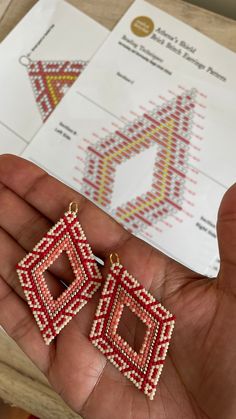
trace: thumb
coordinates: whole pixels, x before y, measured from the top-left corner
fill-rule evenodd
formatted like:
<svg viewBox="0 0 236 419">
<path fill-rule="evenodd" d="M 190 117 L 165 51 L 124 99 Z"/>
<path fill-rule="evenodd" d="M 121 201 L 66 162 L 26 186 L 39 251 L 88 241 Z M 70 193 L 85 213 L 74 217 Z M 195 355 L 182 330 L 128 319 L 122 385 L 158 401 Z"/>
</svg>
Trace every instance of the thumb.
<svg viewBox="0 0 236 419">
<path fill-rule="evenodd" d="M 219 209 L 218 216 L 217 228 L 219 249 L 220 255 L 220 271 L 218 277 L 220 287 L 221 286 L 228 289 L 236 295 L 236 183 L 228 189 L 223 198 Z"/>
</svg>

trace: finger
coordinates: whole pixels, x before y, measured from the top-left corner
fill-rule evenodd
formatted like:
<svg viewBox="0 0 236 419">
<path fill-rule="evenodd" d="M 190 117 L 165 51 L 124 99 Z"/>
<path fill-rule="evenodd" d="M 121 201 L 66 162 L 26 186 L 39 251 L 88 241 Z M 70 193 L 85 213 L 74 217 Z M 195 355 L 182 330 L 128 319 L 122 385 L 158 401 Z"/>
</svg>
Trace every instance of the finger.
<svg viewBox="0 0 236 419">
<path fill-rule="evenodd" d="M 51 222 L 16 194 L 6 187 L 3 187 L 0 191 L 0 227 L 6 231 L 11 237 L 15 239 L 18 244 L 27 252 L 31 251 L 34 247 L 48 231 L 52 226 Z M 68 259 L 64 253 L 53 263 L 53 265 L 47 270 L 66 283 L 71 283 L 74 278 Z M 17 212 L 17 218 L 16 215 L 16 210 Z"/>
<path fill-rule="evenodd" d="M 28 307 L 24 301 L 22 301 L 0 277 L 0 324 L 24 352 L 47 377 L 57 391 L 68 400 L 71 405 L 80 407 L 89 396 L 99 379 L 106 364 L 105 357 L 90 344 L 87 337 L 79 329 L 76 321 L 78 316 L 76 316 L 57 338 L 56 344 L 52 343 L 48 347 L 44 342 Z"/>
<path fill-rule="evenodd" d="M 0 275 L 4 280 L 21 298 L 25 298 L 24 294 L 19 281 L 16 270 L 16 265 L 25 255 L 25 251 L 4 231 L 0 228 L 0 261 L 1 259 L 0 268 Z M 55 279 L 49 272 L 45 272 L 44 275 L 47 285 L 54 298 L 58 297 L 63 291 L 65 289 L 58 280 Z"/>
<path fill-rule="evenodd" d="M 42 238 L 42 235 L 46 233 L 52 225 L 50 221 L 28 204 L 16 194 L 6 187 L 3 187 L 0 191 L 0 223 L 1 227 L 19 243 L 22 248 L 29 250 Z"/>
<path fill-rule="evenodd" d="M 218 215 L 218 219 L 217 226 L 219 247 L 220 257 L 220 263 L 219 284 L 224 287 L 228 288 L 236 294 L 236 284 L 235 280 L 236 270 L 236 183 L 226 192 L 221 203 Z"/>
<path fill-rule="evenodd" d="M 16 295 L 14 291 L 10 287 L 0 276 L 0 323 L 9 336 L 13 338 L 20 347 L 43 372 L 48 371 L 49 355 L 54 349 L 53 345 L 47 347 L 44 343 L 39 330 L 26 303 Z"/>
<path fill-rule="evenodd" d="M 0 182 L 9 188 L 20 196 L 36 209 L 53 222 L 57 221 L 67 209 L 69 202 L 74 201 L 78 202 L 79 206 L 79 218 L 88 240 L 96 254 L 103 256 L 112 250 L 116 248 L 118 243 L 126 240 L 129 235 L 122 227 L 102 211 L 79 194 L 49 175 L 44 171 L 32 163 L 18 157 L 9 155 L 4 155 L 0 157 Z"/>
</svg>

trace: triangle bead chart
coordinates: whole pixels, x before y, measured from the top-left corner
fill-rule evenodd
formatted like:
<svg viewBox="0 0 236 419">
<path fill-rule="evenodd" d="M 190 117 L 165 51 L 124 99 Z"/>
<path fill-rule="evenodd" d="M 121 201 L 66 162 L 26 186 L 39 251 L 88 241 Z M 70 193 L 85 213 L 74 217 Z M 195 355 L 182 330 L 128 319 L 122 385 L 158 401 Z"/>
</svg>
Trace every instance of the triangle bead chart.
<svg viewBox="0 0 236 419">
<path fill-rule="evenodd" d="M 88 62 L 82 60 L 76 61 L 41 61 L 43 60 L 33 61 L 26 56 L 22 56 L 19 61 L 23 65 L 27 68 L 28 75 L 30 79 L 36 102 L 42 117 L 43 122 L 45 122 L 68 90 L 81 74 Z"/>
</svg>

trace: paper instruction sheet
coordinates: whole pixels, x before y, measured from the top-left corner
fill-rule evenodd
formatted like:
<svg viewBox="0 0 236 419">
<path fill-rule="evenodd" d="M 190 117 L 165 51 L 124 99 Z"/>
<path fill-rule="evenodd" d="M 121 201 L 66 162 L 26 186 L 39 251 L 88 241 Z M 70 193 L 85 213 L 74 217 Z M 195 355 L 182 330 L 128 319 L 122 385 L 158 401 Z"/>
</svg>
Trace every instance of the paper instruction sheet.
<svg viewBox="0 0 236 419">
<path fill-rule="evenodd" d="M 106 38 L 109 31 L 69 4 L 61 0 L 40 0 L 36 4 L 0 45 L 0 133 L 1 137 L 0 146 L 0 153 L 21 153 L 55 108 L 65 94 L 81 74 L 96 51 Z"/>
<path fill-rule="evenodd" d="M 90 199 L 133 233 L 182 263 L 197 271 L 211 276 L 216 274 L 219 266 L 218 247 L 216 237 L 216 223 L 218 207 L 225 191 L 234 181 L 236 176 L 235 157 L 236 153 L 235 130 L 236 108 L 236 55 L 190 27 L 144 1 L 137 0 L 132 5 L 98 51 L 89 65 L 26 150 L 24 156 L 34 161 Z"/>
</svg>

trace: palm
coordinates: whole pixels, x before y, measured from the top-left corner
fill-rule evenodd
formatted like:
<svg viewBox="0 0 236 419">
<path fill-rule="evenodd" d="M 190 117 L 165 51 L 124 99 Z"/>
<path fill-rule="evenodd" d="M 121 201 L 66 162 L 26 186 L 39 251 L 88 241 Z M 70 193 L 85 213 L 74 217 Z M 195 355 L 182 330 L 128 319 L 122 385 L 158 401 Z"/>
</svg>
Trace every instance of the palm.
<svg viewBox="0 0 236 419">
<path fill-rule="evenodd" d="M 230 419 L 236 416 L 236 367 L 235 334 L 236 318 L 235 289 L 233 283 L 236 267 L 236 258 L 233 247 L 236 243 L 236 224 L 233 212 L 236 196 L 233 190 L 229 192 L 222 205 L 219 226 L 220 249 L 223 260 L 220 277 L 214 282 L 183 267 L 141 241 L 131 236 L 101 211 L 73 191 L 47 175 L 39 168 L 19 158 L 2 155 L 0 162 L 0 257 L 2 262 L 0 266 L 0 322 L 3 326 L 41 370 L 45 373 L 56 390 L 72 408 L 86 418 L 106 419 L 111 417 L 154 418 L 193 418 Z M 95 254 L 106 260 L 110 252 L 116 250 L 127 269 L 169 309 L 176 314 L 177 323 L 156 398 L 151 402 L 131 384 L 92 346 L 87 337 L 92 323 L 98 295 L 76 316 L 49 347 L 45 346 L 22 294 L 15 271 L 15 265 L 37 242 L 55 221 L 63 214 L 72 199 L 80 203 L 79 219 Z M 64 291 L 57 279 L 58 275 L 69 282 L 70 278 L 69 270 L 59 261 L 53 265 L 48 278 L 49 287 L 56 293 Z M 127 317 L 122 324 L 122 332 L 133 345 L 142 338 L 139 325 L 135 326 Z"/>
</svg>

